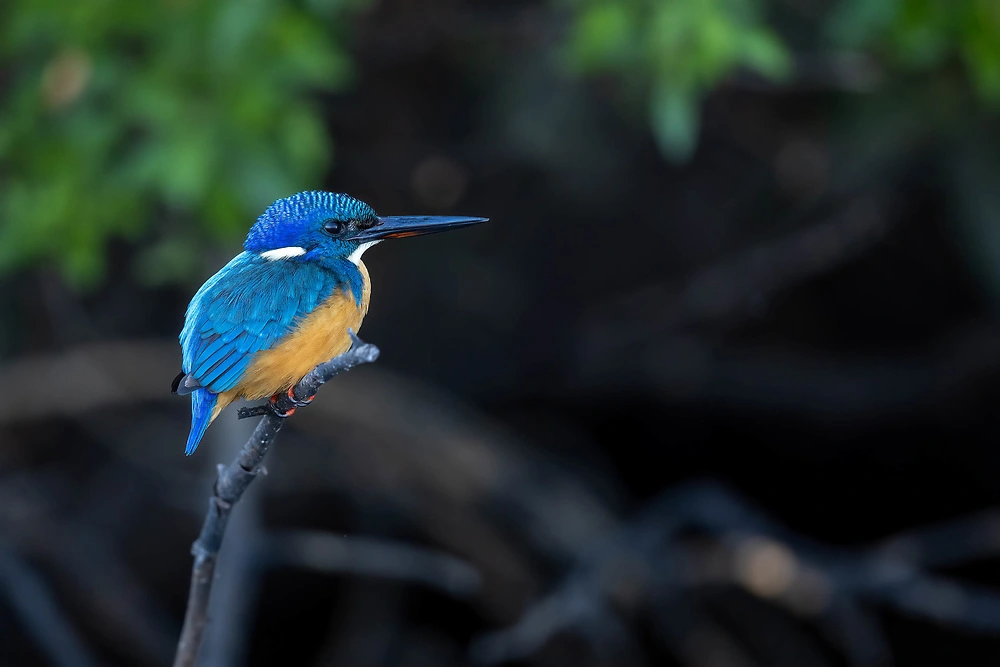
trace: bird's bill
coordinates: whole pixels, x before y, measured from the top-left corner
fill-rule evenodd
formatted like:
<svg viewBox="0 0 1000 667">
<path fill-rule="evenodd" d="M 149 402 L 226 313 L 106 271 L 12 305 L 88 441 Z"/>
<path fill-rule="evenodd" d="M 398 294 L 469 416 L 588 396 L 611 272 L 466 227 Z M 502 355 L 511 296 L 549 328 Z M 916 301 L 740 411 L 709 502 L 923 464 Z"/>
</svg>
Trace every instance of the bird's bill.
<svg viewBox="0 0 1000 667">
<path fill-rule="evenodd" d="M 351 240 L 372 241 L 390 238 L 400 238 L 441 232 L 486 222 L 489 218 L 460 216 L 384 216 L 378 218 L 378 224 L 360 231 Z"/>
</svg>

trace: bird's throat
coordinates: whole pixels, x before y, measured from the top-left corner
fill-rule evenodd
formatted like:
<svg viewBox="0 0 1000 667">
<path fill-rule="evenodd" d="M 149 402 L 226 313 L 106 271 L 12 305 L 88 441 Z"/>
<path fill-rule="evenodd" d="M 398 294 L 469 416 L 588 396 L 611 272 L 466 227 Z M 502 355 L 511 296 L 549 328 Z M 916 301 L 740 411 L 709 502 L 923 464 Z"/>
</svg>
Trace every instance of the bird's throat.
<svg viewBox="0 0 1000 667">
<path fill-rule="evenodd" d="M 358 247 L 349 257 L 348 259 L 356 265 L 360 265 L 361 259 L 364 252 L 369 248 L 379 243 L 381 240 L 375 240 L 362 243 Z"/>
</svg>

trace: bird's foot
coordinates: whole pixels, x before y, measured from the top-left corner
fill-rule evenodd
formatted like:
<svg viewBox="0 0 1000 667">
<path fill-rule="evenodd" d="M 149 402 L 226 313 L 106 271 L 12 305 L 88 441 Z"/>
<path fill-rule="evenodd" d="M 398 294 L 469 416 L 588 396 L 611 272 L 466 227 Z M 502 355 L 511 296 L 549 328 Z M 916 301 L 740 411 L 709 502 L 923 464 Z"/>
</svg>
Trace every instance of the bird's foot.
<svg viewBox="0 0 1000 667">
<path fill-rule="evenodd" d="M 237 415 L 237 419 L 242 419 L 259 416 L 271 413 L 280 418 L 286 418 L 294 414 L 296 409 L 310 404 L 315 399 L 315 394 L 303 399 L 297 399 L 294 395 L 294 389 L 290 389 L 285 393 L 274 394 L 266 404 L 247 408 L 239 408 Z"/>
<path fill-rule="evenodd" d="M 290 388 L 287 392 L 287 397 L 295 408 L 304 407 L 312 403 L 315 398 L 316 394 L 298 400 L 294 395 L 294 388 Z"/>
<path fill-rule="evenodd" d="M 315 395 L 307 397 L 303 399 L 297 399 L 294 395 L 294 388 L 290 388 L 284 396 L 277 394 L 271 397 L 269 401 L 269 406 L 272 412 L 277 416 L 281 418 L 286 418 L 294 414 L 297 408 L 303 407 L 308 405 L 314 400 Z M 282 408 L 278 406 L 279 401 L 289 406 Z M 284 398 L 287 397 L 287 402 Z"/>
<path fill-rule="evenodd" d="M 296 410 L 297 406 L 293 405 L 283 410 L 277 406 L 281 395 L 276 394 L 269 399 L 269 408 L 274 415 L 281 418 L 286 418 L 292 415 Z"/>
</svg>

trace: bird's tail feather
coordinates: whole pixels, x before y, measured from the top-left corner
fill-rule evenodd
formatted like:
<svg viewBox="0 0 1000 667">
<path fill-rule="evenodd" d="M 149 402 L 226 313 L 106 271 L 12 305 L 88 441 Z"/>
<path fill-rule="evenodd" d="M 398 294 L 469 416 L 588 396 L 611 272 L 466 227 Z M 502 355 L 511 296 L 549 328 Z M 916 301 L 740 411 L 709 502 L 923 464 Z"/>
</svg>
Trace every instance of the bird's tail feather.
<svg viewBox="0 0 1000 667">
<path fill-rule="evenodd" d="M 192 423 L 185 451 L 186 455 L 190 456 L 197 448 L 207 428 L 211 422 L 218 395 L 204 388 L 199 388 L 191 392 L 192 404 Z"/>
</svg>

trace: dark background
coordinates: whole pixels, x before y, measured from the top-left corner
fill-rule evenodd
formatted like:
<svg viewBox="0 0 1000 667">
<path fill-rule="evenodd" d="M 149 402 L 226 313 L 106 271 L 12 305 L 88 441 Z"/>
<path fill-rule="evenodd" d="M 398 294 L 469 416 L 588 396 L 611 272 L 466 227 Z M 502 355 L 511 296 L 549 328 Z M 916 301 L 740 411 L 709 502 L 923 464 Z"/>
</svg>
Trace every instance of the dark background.
<svg viewBox="0 0 1000 667">
<path fill-rule="evenodd" d="M 0 649 L 0 665 L 169 664 L 182 620 L 191 559 L 217 462 L 229 461 L 252 427 L 227 411 L 193 458 L 182 456 L 190 406 L 167 390 L 181 360 L 176 338 L 190 294 L 235 252 L 256 215 L 275 198 L 313 187 L 348 192 L 385 214 L 458 213 L 491 217 L 488 225 L 446 235 L 389 242 L 366 254 L 374 294 L 362 336 L 383 350 L 378 363 L 338 378 L 292 418 L 268 459 L 268 472 L 238 505 L 223 549 L 203 665 L 986 665 L 1000 660 L 1000 523 L 996 413 L 1000 366 L 1000 187 L 1000 6 L 991 0 L 508 1 L 238 2 L 15 2 L 0 8 Z"/>
</svg>

